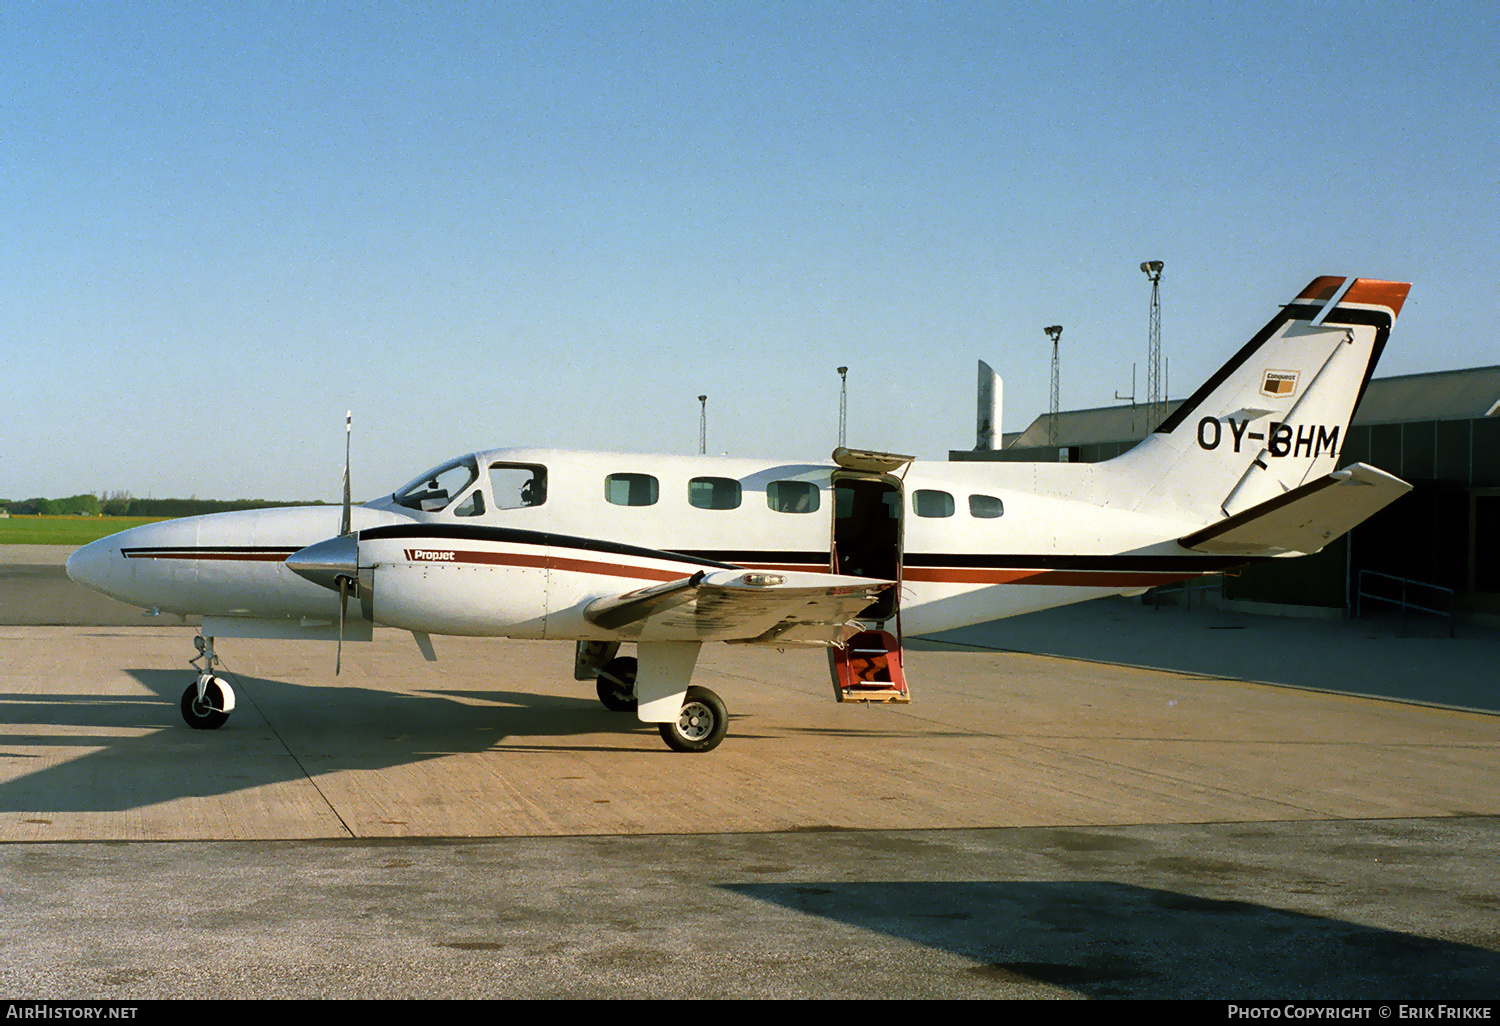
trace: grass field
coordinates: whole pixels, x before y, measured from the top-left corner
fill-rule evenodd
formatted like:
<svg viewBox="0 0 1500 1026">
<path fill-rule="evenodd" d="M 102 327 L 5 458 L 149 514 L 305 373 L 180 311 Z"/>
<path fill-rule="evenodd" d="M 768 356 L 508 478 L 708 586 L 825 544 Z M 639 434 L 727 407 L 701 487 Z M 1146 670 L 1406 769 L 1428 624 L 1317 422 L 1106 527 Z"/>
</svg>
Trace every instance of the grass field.
<svg viewBox="0 0 1500 1026">
<path fill-rule="evenodd" d="M 168 518 L 58 515 L 54 516 L 16 516 L 0 519 L 0 544 L 67 545 L 79 546 L 137 525 Z"/>
</svg>

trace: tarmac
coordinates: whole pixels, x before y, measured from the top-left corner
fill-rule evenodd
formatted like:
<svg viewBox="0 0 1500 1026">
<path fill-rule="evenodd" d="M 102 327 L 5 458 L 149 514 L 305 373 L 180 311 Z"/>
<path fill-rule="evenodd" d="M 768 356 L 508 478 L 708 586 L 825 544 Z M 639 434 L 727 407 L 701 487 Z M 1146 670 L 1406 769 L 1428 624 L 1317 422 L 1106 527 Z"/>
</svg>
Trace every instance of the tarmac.
<svg viewBox="0 0 1500 1026">
<path fill-rule="evenodd" d="M 572 674 L 570 645 L 440 637 L 430 665 L 407 634 L 377 629 L 374 643 L 345 645 L 343 674 L 334 677 L 332 644 L 224 640 L 219 647 L 240 704 L 221 731 L 188 730 L 176 706 L 191 677 L 193 626 L 93 597 L 60 574 L 67 550 L 9 547 L 0 557 L 0 882 L 5 898 L 0 987 L 19 998 L 134 1000 L 195 997 L 918 998 L 1074 997 L 1491 1001 L 1500 995 L 1500 934 L 1494 850 L 1500 835 L 1500 635 L 1354 621 L 1301 621 L 1106 600 L 907 642 L 910 706 L 836 704 L 821 652 L 706 646 L 695 681 L 722 694 L 733 716 L 727 741 L 704 756 L 668 752 L 654 728 L 605 710 Z"/>
</svg>

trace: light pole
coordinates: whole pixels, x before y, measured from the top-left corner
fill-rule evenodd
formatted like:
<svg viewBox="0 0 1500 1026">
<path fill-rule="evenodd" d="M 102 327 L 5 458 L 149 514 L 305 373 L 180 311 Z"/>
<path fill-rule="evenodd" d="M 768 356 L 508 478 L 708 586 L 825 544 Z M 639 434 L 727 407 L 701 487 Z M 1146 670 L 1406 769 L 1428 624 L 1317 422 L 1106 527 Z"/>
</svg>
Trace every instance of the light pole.
<svg viewBox="0 0 1500 1026">
<path fill-rule="evenodd" d="M 839 446 L 844 447 L 846 443 L 847 409 L 847 374 L 849 367 L 841 366 L 836 369 L 840 377 L 839 436 Z"/>
<path fill-rule="evenodd" d="M 1044 328 L 1044 332 L 1052 340 L 1053 350 L 1051 369 L 1051 381 L 1049 415 L 1049 430 L 1052 445 L 1058 445 L 1058 422 L 1060 397 L 1059 341 L 1063 329 L 1061 325 L 1054 325 Z"/>
<path fill-rule="evenodd" d="M 1151 284 L 1151 298 L 1148 334 L 1148 361 L 1146 395 L 1148 426 L 1160 420 L 1164 413 L 1163 400 L 1162 359 L 1160 335 L 1160 317 L 1159 284 L 1164 266 L 1163 260 L 1144 261 L 1139 268 L 1146 274 Z"/>
<path fill-rule="evenodd" d="M 701 395 L 697 398 L 700 402 L 700 437 L 699 454 L 706 454 L 706 401 L 708 397 L 705 395 Z"/>
</svg>

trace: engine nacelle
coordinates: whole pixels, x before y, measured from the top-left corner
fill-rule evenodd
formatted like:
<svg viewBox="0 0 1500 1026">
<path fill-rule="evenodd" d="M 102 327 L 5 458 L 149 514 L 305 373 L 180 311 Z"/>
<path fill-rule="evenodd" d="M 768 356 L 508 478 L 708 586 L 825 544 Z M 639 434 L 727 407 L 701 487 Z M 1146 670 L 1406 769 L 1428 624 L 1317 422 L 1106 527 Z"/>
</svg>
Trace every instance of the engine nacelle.
<svg viewBox="0 0 1500 1026">
<path fill-rule="evenodd" d="M 361 569 L 361 601 L 374 623 L 432 634 L 543 638 L 546 618 L 547 570 L 543 567 L 517 567 L 455 560 L 441 561 L 435 559 L 384 563 Z"/>
</svg>

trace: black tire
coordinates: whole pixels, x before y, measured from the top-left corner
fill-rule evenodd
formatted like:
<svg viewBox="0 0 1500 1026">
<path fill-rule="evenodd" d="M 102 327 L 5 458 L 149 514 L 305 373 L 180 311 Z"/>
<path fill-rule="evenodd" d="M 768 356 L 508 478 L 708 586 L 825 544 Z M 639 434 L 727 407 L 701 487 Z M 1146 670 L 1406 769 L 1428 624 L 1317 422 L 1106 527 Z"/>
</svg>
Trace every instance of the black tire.
<svg viewBox="0 0 1500 1026">
<path fill-rule="evenodd" d="M 197 683 L 190 684 L 182 696 L 181 709 L 185 722 L 194 729 L 218 729 L 229 719 L 229 713 L 222 711 L 223 694 L 219 687 L 217 678 L 212 678 L 207 685 L 204 694 L 204 701 L 200 703 L 198 697 Z"/>
<path fill-rule="evenodd" d="M 602 704 L 608 709 L 615 712 L 635 712 L 638 705 L 635 687 L 639 663 L 635 657 L 617 657 L 604 665 L 597 678 L 597 694 Z"/>
<path fill-rule="evenodd" d="M 728 720 L 727 707 L 717 694 L 706 688 L 690 686 L 687 690 L 681 712 L 674 721 L 658 724 L 661 734 L 668 747 L 678 752 L 707 752 L 717 747 L 727 734 Z"/>
</svg>

